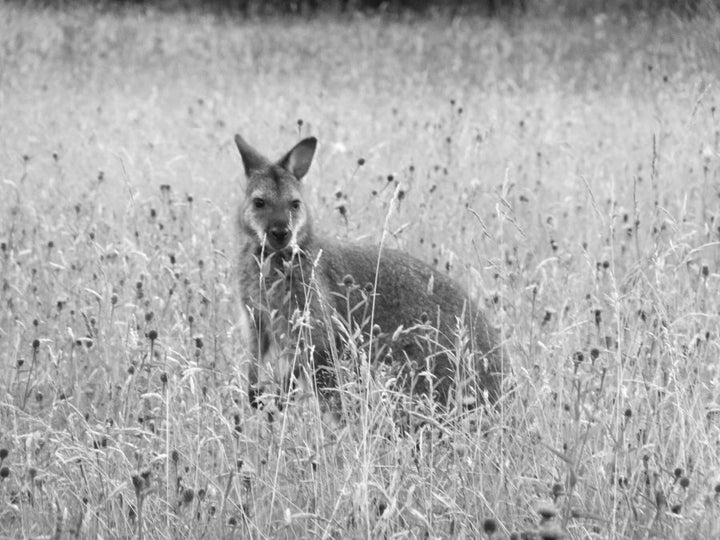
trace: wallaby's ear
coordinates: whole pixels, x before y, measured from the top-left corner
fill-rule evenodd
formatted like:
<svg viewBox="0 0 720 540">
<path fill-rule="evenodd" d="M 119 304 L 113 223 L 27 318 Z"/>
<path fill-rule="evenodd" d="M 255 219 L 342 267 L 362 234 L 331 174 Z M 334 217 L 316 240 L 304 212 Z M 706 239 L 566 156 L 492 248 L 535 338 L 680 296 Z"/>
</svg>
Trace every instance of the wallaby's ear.
<svg viewBox="0 0 720 540">
<path fill-rule="evenodd" d="M 291 173 L 299 180 L 305 176 L 311 164 L 317 145 L 317 139 L 314 137 L 309 137 L 304 139 L 294 146 L 282 159 L 278 161 L 278 165 L 282 167 Z"/>
<path fill-rule="evenodd" d="M 249 177 L 252 172 L 259 169 L 268 164 L 268 160 L 247 143 L 239 134 L 236 134 L 234 139 L 242 158 L 246 175 Z"/>
</svg>

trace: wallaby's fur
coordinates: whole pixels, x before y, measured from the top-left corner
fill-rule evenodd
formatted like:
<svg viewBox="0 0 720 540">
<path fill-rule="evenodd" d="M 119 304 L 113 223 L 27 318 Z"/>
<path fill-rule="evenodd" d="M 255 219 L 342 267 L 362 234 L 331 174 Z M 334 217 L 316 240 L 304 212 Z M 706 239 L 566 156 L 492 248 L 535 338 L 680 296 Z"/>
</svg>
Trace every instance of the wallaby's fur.
<svg viewBox="0 0 720 540">
<path fill-rule="evenodd" d="M 242 235 L 240 280 L 247 341 L 253 356 L 249 373 L 249 398 L 255 407 L 265 384 L 280 381 L 287 391 L 288 377 L 305 369 L 314 377 L 321 396 L 334 392 L 338 382 L 334 360 L 350 354 L 359 355 L 357 347 L 349 354 L 350 341 L 365 345 L 371 361 L 378 357 L 398 368 L 406 390 L 415 393 L 428 394 L 445 406 L 460 395 L 467 406 L 468 396 L 474 404 L 498 399 L 502 378 L 502 349 L 483 315 L 460 286 L 444 274 L 399 250 L 345 243 L 316 236 L 300 182 L 310 167 L 318 141 L 312 137 L 302 140 L 277 162 L 268 161 L 237 134 L 235 140 L 241 155 L 247 179 L 246 195 L 238 218 Z"/>
</svg>

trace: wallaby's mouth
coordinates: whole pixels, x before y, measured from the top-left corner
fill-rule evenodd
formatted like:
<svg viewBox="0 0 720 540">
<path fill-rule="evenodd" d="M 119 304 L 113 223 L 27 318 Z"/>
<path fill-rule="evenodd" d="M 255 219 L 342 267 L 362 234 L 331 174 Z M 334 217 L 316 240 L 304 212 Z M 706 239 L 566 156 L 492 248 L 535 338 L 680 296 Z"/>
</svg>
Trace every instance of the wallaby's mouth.
<svg viewBox="0 0 720 540">
<path fill-rule="evenodd" d="M 270 250 L 274 252 L 277 251 L 281 251 L 285 249 L 290 247 L 290 238 L 283 240 L 278 240 L 273 238 L 272 236 L 268 235 L 266 243 L 266 246 L 270 248 Z"/>
<path fill-rule="evenodd" d="M 289 250 L 295 244 L 293 235 L 288 232 L 287 234 L 280 234 L 271 232 L 265 232 L 260 238 L 260 249 L 268 255 L 278 252 Z"/>
<path fill-rule="evenodd" d="M 273 227 L 265 232 L 264 238 L 266 247 L 270 248 L 271 251 L 281 251 L 289 247 L 293 244 L 294 236 L 289 227 Z"/>
</svg>

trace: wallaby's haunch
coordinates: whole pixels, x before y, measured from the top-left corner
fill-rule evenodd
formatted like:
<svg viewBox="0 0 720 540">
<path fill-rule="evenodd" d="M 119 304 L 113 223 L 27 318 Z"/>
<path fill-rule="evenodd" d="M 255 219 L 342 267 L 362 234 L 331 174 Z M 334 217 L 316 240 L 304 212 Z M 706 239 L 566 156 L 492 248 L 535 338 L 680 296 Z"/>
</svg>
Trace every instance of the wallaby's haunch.
<svg viewBox="0 0 720 540">
<path fill-rule="evenodd" d="M 240 282 L 246 340 L 253 356 L 248 374 L 250 403 L 257 406 L 264 390 L 279 383 L 281 392 L 288 390 L 291 376 L 309 375 L 320 395 L 337 404 L 338 364 L 349 356 L 373 362 L 376 358 L 394 368 L 405 392 L 429 395 L 444 406 L 473 405 L 498 399 L 502 378 L 502 349 L 482 313 L 459 285 L 444 274 L 403 252 L 383 247 L 357 245 L 318 236 L 314 232 L 301 181 L 311 165 L 317 142 L 312 136 L 301 141 L 277 162 L 268 161 L 237 134 L 234 138 L 241 155 L 247 179 L 246 195 L 239 218 L 242 235 Z"/>
</svg>

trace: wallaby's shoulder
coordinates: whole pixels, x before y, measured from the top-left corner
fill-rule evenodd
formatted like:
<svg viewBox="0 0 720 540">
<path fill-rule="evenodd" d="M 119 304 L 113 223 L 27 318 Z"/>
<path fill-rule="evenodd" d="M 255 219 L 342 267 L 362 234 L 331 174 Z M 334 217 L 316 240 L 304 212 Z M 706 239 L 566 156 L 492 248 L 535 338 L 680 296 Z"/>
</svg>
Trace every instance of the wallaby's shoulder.
<svg viewBox="0 0 720 540">
<path fill-rule="evenodd" d="M 447 274 L 436 269 L 419 259 L 401 250 L 375 244 L 359 243 L 323 238 L 313 238 L 313 251 L 319 253 L 322 249 L 321 263 L 327 267 L 345 273 L 342 275 L 357 273 L 355 277 L 359 279 L 367 275 L 374 277 L 377 270 L 383 279 L 401 286 L 415 287 L 420 283 L 424 283 L 431 279 L 436 283 L 458 286 Z"/>
</svg>

